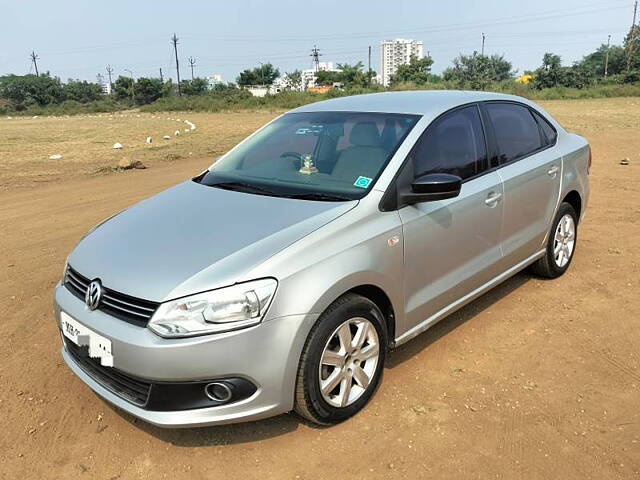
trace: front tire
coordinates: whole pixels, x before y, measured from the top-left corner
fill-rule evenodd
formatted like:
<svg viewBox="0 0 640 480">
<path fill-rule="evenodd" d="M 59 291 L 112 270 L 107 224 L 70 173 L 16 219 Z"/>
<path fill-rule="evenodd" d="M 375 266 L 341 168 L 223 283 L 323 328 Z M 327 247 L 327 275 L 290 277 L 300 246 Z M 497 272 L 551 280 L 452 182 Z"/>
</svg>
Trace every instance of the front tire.
<svg viewBox="0 0 640 480">
<path fill-rule="evenodd" d="M 547 243 L 545 255 L 532 265 L 531 269 L 537 275 L 548 278 L 556 278 L 563 274 L 568 268 L 574 255 L 577 238 L 577 233 L 578 217 L 576 211 L 569 203 L 563 202 L 560 206 L 554 219 Z"/>
<path fill-rule="evenodd" d="M 354 294 L 347 294 L 334 302 L 320 317 L 310 332 L 301 356 L 298 372 L 295 396 L 295 410 L 298 414 L 316 424 L 327 425 L 339 423 L 354 415 L 363 408 L 372 396 L 380 383 L 385 357 L 387 341 L 386 323 L 380 310 L 370 299 Z"/>
</svg>

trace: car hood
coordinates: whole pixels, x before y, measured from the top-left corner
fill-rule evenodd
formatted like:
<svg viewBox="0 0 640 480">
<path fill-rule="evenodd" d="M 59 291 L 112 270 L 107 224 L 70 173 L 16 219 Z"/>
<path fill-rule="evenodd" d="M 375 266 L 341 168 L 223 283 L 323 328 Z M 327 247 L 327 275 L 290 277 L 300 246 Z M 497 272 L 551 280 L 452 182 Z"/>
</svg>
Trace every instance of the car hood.
<svg viewBox="0 0 640 480">
<path fill-rule="evenodd" d="M 159 302 L 247 280 L 243 275 L 276 253 L 353 208 L 358 202 L 329 202 L 271 197 L 226 190 L 202 185 L 188 180 L 128 208 L 100 225 L 81 240 L 69 257 L 69 264 L 88 279 L 100 279 L 106 287 L 136 297 Z"/>
</svg>

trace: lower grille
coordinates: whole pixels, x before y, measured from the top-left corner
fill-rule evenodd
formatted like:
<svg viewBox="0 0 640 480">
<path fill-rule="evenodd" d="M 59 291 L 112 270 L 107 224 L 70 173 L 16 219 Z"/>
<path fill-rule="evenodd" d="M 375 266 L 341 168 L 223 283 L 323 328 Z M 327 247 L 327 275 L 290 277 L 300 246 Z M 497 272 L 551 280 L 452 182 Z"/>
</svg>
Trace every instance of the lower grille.
<svg viewBox="0 0 640 480">
<path fill-rule="evenodd" d="M 103 294 L 98 309 L 110 315 L 133 324 L 141 326 L 146 326 L 159 304 L 120 293 L 103 286 Z M 85 277 L 69 265 L 66 271 L 64 284 L 74 295 L 84 301 L 86 292 L 91 280 Z"/>
<path fill-rule="evenodd" d="M 134 378 L 112 367 L 106 367 L 100 364 L 99 360 L 89 357 L 86 351 L 86 347 L 80 347 L 65 338 L 65 347 L 67 351 L 79 366 L 98 383 L 115 394 L 136 405 L 143 407 L 147 404 L 151 388 L 151 383 Z"/>
</svg>

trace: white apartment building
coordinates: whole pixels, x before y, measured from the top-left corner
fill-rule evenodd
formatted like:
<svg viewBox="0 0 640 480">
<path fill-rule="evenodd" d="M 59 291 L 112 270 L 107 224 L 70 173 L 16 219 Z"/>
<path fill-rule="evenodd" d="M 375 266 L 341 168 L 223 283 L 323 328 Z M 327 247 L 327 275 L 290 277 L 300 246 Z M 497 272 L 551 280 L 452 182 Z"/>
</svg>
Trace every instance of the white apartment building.
<svg viewBox="0 0 640 480">
<path fill-rule="evenodd" d="M 315 67 L 310 69 L 306 69 L 301 71 L 302 81 L 302 90 L 306 90 L 308 88 L 317 86 L 316 84 Z M 319 62 L 318 66 L 318 70 L 322 70 L 336 72 L 340 72 L 340 70 L 334 67 L 334 62 Z"/>
<path fill-rule="evenodd" d="M 412 55 L 421 58 L 423 55 L 423 45 L 422 41 L 417 41 L 410 39 L 404 39 L 398 38 L 394 40 L 385 40 L 381 42 L 380 49 L 380 81 L 384 86 L 388 86 L 392 75 L 396 73 L 398 65 L 408 64 Z"/>
</svg>

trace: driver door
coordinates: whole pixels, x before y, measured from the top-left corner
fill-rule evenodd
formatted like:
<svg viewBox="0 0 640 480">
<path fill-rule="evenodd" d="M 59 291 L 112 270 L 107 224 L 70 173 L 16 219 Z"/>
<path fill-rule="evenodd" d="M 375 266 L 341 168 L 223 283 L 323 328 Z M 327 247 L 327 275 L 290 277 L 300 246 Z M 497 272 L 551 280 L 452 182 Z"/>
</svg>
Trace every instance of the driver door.
<svg viewBox="0 0 640 480">
<path fill-rule="evenodd" d="M 497 275 L 499 262 L 501 258 L 500 235 L 503 211 L 503 184 L 497 172 L 485 172 L 488 164 L 486 143 L 480 114 L 477 104 L 453 110 L 436 119 L 417 142 L 407 163 L 415 178 L 431 173 L 448 173 L 462 177 L 463 183 L 459 196 L 444 200 L 425 202 L 403 207 L 399 211 L 403 227 L 404 249 L 405 335 L 418 332 L 440 317 L 434 317 Z"/>
</svg>

